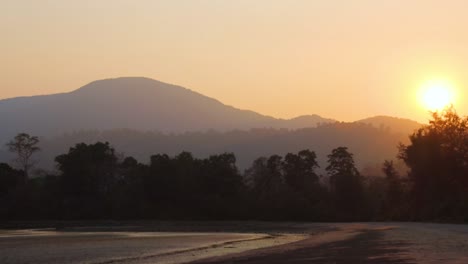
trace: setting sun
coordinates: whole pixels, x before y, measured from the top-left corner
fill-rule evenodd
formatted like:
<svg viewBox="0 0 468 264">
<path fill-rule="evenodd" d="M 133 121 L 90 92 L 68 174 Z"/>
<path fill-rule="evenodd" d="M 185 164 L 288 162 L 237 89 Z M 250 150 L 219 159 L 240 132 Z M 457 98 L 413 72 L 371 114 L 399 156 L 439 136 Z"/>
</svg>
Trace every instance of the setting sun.
<svg viewBox="0 0 468 264">
<path fill-rule="evenodd" d="M 441 110 L 449 105 L 454 103 L 454 89 L 452 85 L 445 81 L 436 80 L 438 81 L 430 81 L 425 83 L 422 87 L 421 92 L 420 99 L 425 108 L 432 111 L 436 111 Z"/>
</svg>

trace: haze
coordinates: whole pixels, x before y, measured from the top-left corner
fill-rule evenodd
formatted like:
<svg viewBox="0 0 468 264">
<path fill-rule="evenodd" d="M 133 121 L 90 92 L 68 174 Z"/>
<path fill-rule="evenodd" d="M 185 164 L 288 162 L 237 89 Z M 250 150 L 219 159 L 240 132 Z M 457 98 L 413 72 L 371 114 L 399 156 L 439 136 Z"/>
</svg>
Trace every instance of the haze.
<svg viewBox="0 0 468 264">
<path fill-rule="evenodd" d="M 76 89 L 94 80 L 123 76 L 143 76 L 184 86 L 239 108 L 252 110 L 276 117 L 289 118 L 305 114 L 317 114 L 345 121 L 355 120 L 374 115 L 390 115 L 425 121 L 428 117 L 426 110 L 418 102 L 417 95 L 421 84 L 433 78 L 448 80 L 453 83 L 457 94 L 456 109 L 464 115 L 468 109 L 460 103 L 468 78 L 462 74 L 468 70 L 467 2 L 462 0 L 434 1 L 374 1 L 370 0 L 352 1 L 274 1 L 270 0 L 204 1 L 103 0 L 99 1 L 8 1 L 2 1 L 0 12 L 0 59 L 0 98 L 66 92 Z"/>
</svg>

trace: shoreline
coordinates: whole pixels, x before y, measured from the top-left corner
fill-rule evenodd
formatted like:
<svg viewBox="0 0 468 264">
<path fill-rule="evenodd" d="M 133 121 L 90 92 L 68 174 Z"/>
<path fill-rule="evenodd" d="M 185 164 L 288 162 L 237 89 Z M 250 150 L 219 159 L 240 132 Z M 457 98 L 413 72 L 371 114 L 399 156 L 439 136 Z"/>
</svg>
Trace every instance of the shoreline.
<svg viewBox="0 0 468 264">
<path fill-rule="evenodd" d="M 132 259 L 127 259 L 120 261 L 97 263 L 95 264 L 122 263 L 131 264 L 135 263 L 142 264 L 149 264 L 153 263 L 164 264 L 177 264 L 194 263 L 210 259 L 224 258 L 228 256 L 241 255 L 247 252 L 270 248 L 278 246 L 286 246 L 286 245 L 307 239 L 307 235 L 280 234 L 282 235 L 266 235 L 256 238 L 244 240 L 230 241 L 209 246 L 192 248 L 187 250 L 171 252 L 152 256 L 144 256 L 140 258 Z"/>
<path fill-rule="evenodd" d="M 183 223 L 161 223 L 157 226 L 92 226 L 70 227 L 59 229 L 11 230 L 0 230 L 0 263 L 11 264 L 37 263 L 104 264 L 118 263 L 129 264 L 180 264 L 184 263 L 199 264 L 219 264 L 228 263 L 235 264 L 330 263 L 358 264 L 367 263 L 391 263 L 400 264 L 431 263 L 468 263 L 468 227 L 464 225 L 401 223 L 343 223 L 325 224 L 305 223 L 213 222 L 209 223 L 185 222 Z"/>
<path fill-rule="evenodd" d="M 207 258 L 238 253 L 255 249 L 286 244 L 305 239 L 307 235 L 295 234 L 275 233 L 187 232 L 115 231 L 95 231 L 96 227 L 85 230 L 77 230 L 59 231 L 51 229 L 0 230 L 0 263 L 89 263 L 98 264 L 121 263 L 154 263 L 169 264 L 184 263 Z"/>
<path fill-rule="evenodd" d="M 340 228 L 334 231 L 325 231 L 308 235 L 303 239 L 279 246 L 266 247 L 262 248 L 258 248 L 234 254 L 212 257 L 187 263 L 193 264 L 212 263 L 220 263 L 237 261 L 241 260 L 242 261 L 254 258 L 268 258 L 269 255 L 280 255 L 306 248 L 312 248 L 331 243 L 350 240 L 359 235 L 365 232 L 363 224 L 357 224 L 352 226 L 344 228 Z"/>
</svg>

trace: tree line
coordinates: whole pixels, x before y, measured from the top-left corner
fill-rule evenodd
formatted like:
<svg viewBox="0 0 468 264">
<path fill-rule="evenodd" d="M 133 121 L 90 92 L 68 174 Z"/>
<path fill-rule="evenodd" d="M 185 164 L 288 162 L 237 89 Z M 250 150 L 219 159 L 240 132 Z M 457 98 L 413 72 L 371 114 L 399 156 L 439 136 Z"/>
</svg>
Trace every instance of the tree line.
<svg viewBox="0 0 468 264">
<path fill-rule="evenodd" d="M 33 157 L 38 161 L 32 173 L 37 169 L 52 170 L 57 166 L 54 161 L 55 157 L 68 151 L 70 146 L 80 143 L 92 144 L 98 142 L 110 142 L 117 151 L 133 157 L 140 161 L 148 162 L 150 156 L 159 153 L 163 153 L 174 156 L 188 149 L 195 157 L 207 157 L 213 154 L 222 153 L 228 150 L 236 154 L 236 165 L 242 172 L 251 166 L 253 160 L 261 156 L 277 154 L 283 155 L 289 152 L 297 152 L 303 149 L 311 149 L 317 153 L 318 161 L 321 166 L 317 171 L 323 174 L 327 163 L 326 156 L 336 146 L 347 146 L 355 155 L 355 162 L 363 175 L 369 174 L 365 167 L 372 167 L 377 174 L 381 175 L 379 166 L 386 159 L 393 158 L 397 152 L 395 147 L 398 142 L 409 143 L 408 134 L 415 129 L 397 129 L 363 123 L 341 123 L 325 124 L 315 127 L 294 130 L 263 128 L 247 130 L 190 132 L 179 134 L 162 133 L 155 131 L 139 131 L 127 129 L 117 129 L 97 131 L 78 131 L 41 139 L 40 146 L 42 150 Z M 0 161 L 12 161 L 13 155 L 0 145 Z M 11 135 L 8 139 L 0 139 L 0 143 L 6 141 L 15 135 Z M 403 162 L 398 161 L 396 165 L 400 167 Z M 384 124 L 392 121 L 383 119 Z M 394 124 L 398 127 L 400 120 Z"/>
<path fill-rule="evenodd" d="M 144 164 L 131 157 L 124 157 L 118 154 L 109 143 L 77 144 L 66 153 L 56 157 L 57 172 L 45 174 L 39 177 L 30 177 L 29 171 L 34 164 L 33 155 L 40 150 L 38 139 L 27 134 L 20 134 L 8 144 L 9 150 L 15 153 L 17 158 L 13 164 L 0 164 L 0 220 L 70 219 L 74 220 L 85 219 L 238 220 L 246 219 L 269 220 L 334 221 L 369 221 L 390 220 L 431 221 L 468 221 L 468 118 L 458 116 L 454 109 L 450 108 L 442 112 L 433 114 L 430 122 L 410 135 L 410 144 L 398 146 L 398 158 L 408 166 L 408 173 L 399 175 L 393 161 L 384 161 L 382 165 L 383 177 L 363 177 L 355 165 L 353 155 L 347 147 L 337 147 L 328 154 L 324 176 L 317 173 L 319 166 L 315 152 L 307 149 L 294 153 L 257 158 L 247 170 L 240 172 L 236 165 L 236 156 L 232 153 L 224 153 L 203 158 L 197 158 L 187 151 L 174 156 L 159 154 L 151 156 L 149 164 Z"/>
</svg>

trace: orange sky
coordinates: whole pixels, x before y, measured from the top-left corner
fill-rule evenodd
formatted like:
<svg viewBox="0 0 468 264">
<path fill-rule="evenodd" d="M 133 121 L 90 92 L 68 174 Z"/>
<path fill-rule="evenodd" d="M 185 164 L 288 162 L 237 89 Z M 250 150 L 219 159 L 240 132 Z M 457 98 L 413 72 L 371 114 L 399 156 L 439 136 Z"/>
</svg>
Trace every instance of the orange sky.
<svg viewBox="0 0 468 264">
<path fill-rule="evenodd" d="M 420 86 L 429 79 L 447 79 L 456 86 L 457 99 L 455 105 L 461 115 L 468 112 L 462 103 L 464 88 L 468 83 L 468 2 L 463 0 L 398 0 L 386 1 L 364 0 L 349 1 L 327 0 L 293 0 L 289 1 L 263 0 L 169 0 L 165 1 L 147 0 L 132 1 L 128 0 L 71 1 L 65 0 L 8 0 L 3 2 L 0 11 L 0 75 L 0 98 L 71 91 L 94 80 L 122 76 L 143 76 L 183 86 L 220 100 L 227 104 L 273 116 L 287 118 L 305 114 L 315 114 L 347 121 L 374 115 L 392 115 L 424 121 L 428 116 L 416 97 Z"/>
</svg>

